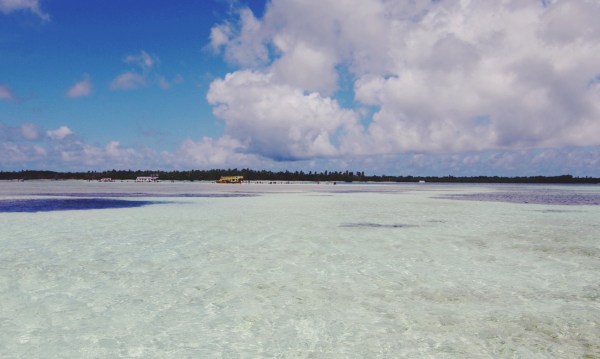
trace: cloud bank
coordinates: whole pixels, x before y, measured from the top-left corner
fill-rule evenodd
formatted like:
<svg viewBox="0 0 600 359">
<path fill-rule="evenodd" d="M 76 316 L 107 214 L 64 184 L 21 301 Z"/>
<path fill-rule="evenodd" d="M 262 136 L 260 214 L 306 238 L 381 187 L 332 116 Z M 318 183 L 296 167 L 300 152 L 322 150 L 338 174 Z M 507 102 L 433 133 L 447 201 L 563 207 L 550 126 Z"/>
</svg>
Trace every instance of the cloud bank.
<svg viewBox="0 0 600 359">
<path fill-rule="evenodd" d="M 323 157 L 292 161 L 276 161 L 251 152 L 247 144 L 229 136 L 217 138 L 204 137 L 198 140 L 186 139 L 175 150 L 158 152 L 153 147 L 123 146 L 120 141 L 115 139 L 102 144 L 93 144 L 87 142 L 66 126 L 45 130 L 40 126 L 32 123 L 23 123 L 18 126 L 8 126 L 0 122 L 0 167 L 4 170 L 33 169 L 52 169 L 59 168 L 63 170 L 133 169 L 248 168 L 278 170 L 310 170 L 319 171 L 336 169 L 365 170 L 367 174 L 464 175 L 468 176 L 489 175 L 523 176 L 569 174 L 577 176 L 600 176 L 600 151 L 594 147 L 578 147 L 535 149 L 478 151 L 441 154 L 413 153 L 378 155 Z"/>
<path fill-rule="evenodd" d="M 28 169 L 37 169 L 60 168 L 76 170 L 87 168 L 119 168 L 123 169 L 138 168 L 140 163 L 147 166 L 154 165 L 154 153 L 147 149 L 139 149 L 125 148 L 116 140 L 110 141 L 104 145 L 95 145 L 88 143 L 83 140 L 67 126 L 61 126 L 55 129 L 43 131 L 39 126 L 31 123 L 24 123 L 16 127 L 8 126 L 0 123 L 0 166 L 4 169 L 17 168 L 21 166 Z"/>
<path fill-rule="evenodd" d="M 286 0 L 275 0 L 269 3 L 262 18 L 258 18 L 248 9 L 240 9 L 238 18 L 214 26 L 210 34 L 211 48 L 240 69 L 212 82 L 206 98 L 214 107 L 214 114 L 225 123 L 225 135 L 242 143 L 246 152 L 276 160 L 288 160 L 327 157 L 390 155 L 417 153 L 440 155 L 452 153 L 546 149 L 600 145 L 600 21 L 600 2 L 592 0 L 543 2 L 508 0 L 494 2 L 448 1 L 323 0 L 319 4 Z M 341 106 L 344 100 L 352 105 Z"/>
</svg>

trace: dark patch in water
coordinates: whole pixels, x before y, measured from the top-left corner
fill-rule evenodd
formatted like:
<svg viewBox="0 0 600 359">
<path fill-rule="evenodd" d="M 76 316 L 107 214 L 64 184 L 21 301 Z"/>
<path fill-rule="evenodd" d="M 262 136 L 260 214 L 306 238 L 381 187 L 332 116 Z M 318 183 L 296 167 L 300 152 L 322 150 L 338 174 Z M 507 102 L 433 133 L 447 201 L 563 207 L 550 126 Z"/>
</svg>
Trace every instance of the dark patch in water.
<svg viewBox="0 0 600 359">
<path fill-rule="evenodd" d="M 562 210 L 550 209 L 546 209 L 544 210 L 534 210 L 534 212 L 549 213 L 585 213 L 585 211 L 575 210 Z"/>
<path fill-rule="evenodd" d="M 254 197 L 259 195 L 247 193 L 179 193 L 173 194 L 147 193 L 138 192 L 134 193 L 41 193 L 35 194 L 41 196 L 53 196 L 87 198 L 115 198 L 130 197 L 134 198 L 143 197 L 165 197 L 188 198 L 217 198 L 240 197 Z"/>
<path fill-rule="evenodd" d="M 340 225 L 340 227 L 355 228 L 405 228 L 416 227 L 415 225 L 401 224 L 390 224 L 370 223 L 366 222 L 364 223 L 345 223 Z"/>
<path fill-rule="evenodd" d="M 128 208 L 139 207 L 159 202 L 149 201 L 132 201 L 117 199 L 95 198 L 81 198 L 77 199 L 69 198 L 53 198 L 51 199 L 30 199 L 8 200 L 0 200 L 0 212 L 46 212 L 55 211 L 78 210 L 105 209 L 118 208 Z"/>
<path fill-rule="evenodd" d="M 438 198 L 462 200 L 501 202 L 529 204 L 567 205 L 589 205 L 591 206 L 600 205 L 600 194 L 592 193 L 571 193 L 567 191 L 563 192 L 559 191 L 534 191 L 530 192 L 505 192 L 483 193 L 459 194 L 451 194 L 439 197 Z"/>
<path fill-rule="evenodd" d="M 514 248 L 521 250 L 530 250 L 534 252 L 543 253 L 549 255 L 559 255 L 570 254 L 583 257 L 597 258 L 600 257 L 600 249 L 592 247 L 578 246 L 561 246 L 539 245 L 534 245 L 530 246 L 515 246 Z"/>
</svg>

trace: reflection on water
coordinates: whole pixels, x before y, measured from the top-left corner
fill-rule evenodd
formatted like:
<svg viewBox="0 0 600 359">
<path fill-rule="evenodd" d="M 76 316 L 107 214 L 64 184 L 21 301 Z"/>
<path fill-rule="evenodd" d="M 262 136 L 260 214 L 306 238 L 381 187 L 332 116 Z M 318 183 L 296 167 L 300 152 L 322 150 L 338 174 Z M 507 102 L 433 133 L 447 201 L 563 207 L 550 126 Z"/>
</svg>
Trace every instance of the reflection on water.
<svg viewBox="0 0 600 359">
<path fill-rule="evenodd" d="M 600 205 L 600 194 L 592 193 L 574 193 L 555 191 L 531 191 L 529 192 L 504 192 L 451 194 L 439 197 L 442 198 L 481 201 L 506 202 L 511 203 L 536 204 L 565 205 Z"/>
<path fill-rule="evenodd" d="M 27 199 L 5 200 L 0 200 L 0 212 L 44 212 L 55 211 L 78 210 L 104 209 L 115 208 L 128 208 L 139 207 L 159 202 L 147 201 L 132 201 L 119 199 L 97 198 L 49 198 L 47 199 Z"/>
<path fill-rule="evenodd" d="M 256 194 L 246 193 L 159 193 L 137 192 L 126 192 L 104 193 L 100 192 L 96 193 L 37 193 L 34 195 L 43 196 L 53 196 L 72 197 L 91 198 L 89 197 L 98 198 L 116 198 L 129 197 L 133 198 L 146 197 L 163 197 L 192 198 L 217 198 L 240 197 L 249 197 L 256 196 Z"/>
</svg>

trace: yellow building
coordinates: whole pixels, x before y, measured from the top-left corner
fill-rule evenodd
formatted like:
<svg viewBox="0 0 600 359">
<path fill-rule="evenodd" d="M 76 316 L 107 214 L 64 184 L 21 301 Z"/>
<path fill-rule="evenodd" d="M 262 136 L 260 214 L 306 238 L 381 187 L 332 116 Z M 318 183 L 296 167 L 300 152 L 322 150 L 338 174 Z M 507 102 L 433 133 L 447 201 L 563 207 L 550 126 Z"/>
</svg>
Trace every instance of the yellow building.
<svg viewBox="0 0 600 359">
<path fill-rule="evenodd" d="M 217 179 L 217 183 L 241 183 L 244 177 L 242 176 L 222 176 L 218 181 Z"/>
</svg>

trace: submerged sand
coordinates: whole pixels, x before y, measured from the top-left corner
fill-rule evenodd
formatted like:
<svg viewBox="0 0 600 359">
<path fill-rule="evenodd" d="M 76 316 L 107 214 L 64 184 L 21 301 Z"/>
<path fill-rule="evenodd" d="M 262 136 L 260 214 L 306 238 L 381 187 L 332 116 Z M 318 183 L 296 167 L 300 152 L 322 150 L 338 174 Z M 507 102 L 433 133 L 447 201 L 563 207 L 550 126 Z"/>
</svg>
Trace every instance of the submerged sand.
<svg viewBox="0 0 600 359">
<path fill-rule="evenodd" d="M 480 193 L 528 193 L 542 189 L 573 195 L 598 195 L 600 188 L 577 186 L 509 186 L 386 184 L 260 184 L 220 185 L 208 183 L 114 183 L 41 181 L 0 183 L 0 201 L 107 198 L 149 202 L 140 207 L 12 212 L 0 213 L 0 357 L 44 358 L 127 357 L 158 358 L 211 357 L 358 358 L 392 357 L 473 358 L 488 357 L 565 358 L 600 357 L 600 206 L 576 204 L 568 205 L 456 200 L 449 195 Z"/>
</svg>

